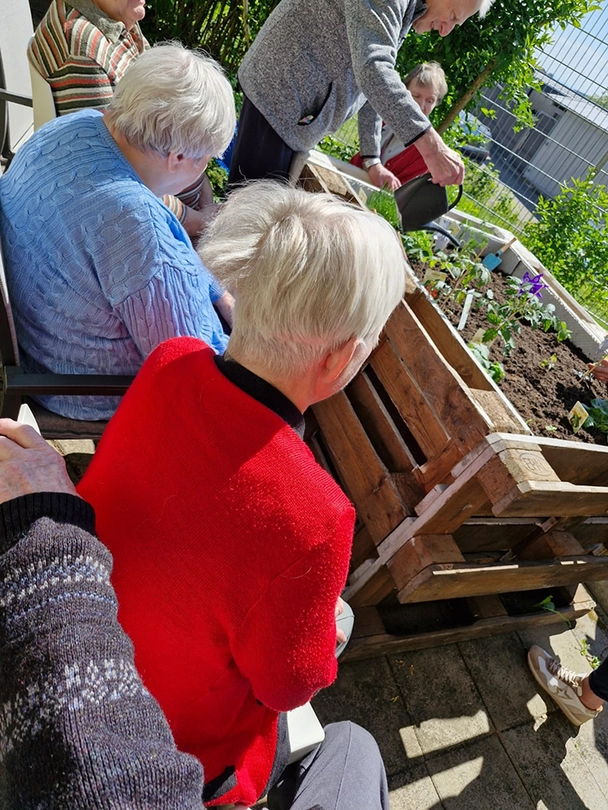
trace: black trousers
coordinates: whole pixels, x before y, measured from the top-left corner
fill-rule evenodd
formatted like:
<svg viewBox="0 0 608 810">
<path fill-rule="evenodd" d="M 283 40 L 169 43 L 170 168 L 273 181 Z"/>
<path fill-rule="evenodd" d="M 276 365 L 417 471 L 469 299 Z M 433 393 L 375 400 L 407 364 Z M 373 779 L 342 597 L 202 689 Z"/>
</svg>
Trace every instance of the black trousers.
<svg viewBox="0 0 608 810">
<path fill-rule="evenodd" d="M 589 685 L 594 694 L 603 699 L 608 701 L 608 659 L 607 657 L 598 668 L 590 673 L 589 680 Z"/>
<path fill-rule="evenodd" d="M 239 119 L 237 136 L 232 156 L 229 177 L 229 186 L 236 186 L 248 180 L 269 179 L 287 180 L 293 158 L 296 153 L 283 141 L 249 99 L 243 95 L 243 103 Z"/>
</svg>

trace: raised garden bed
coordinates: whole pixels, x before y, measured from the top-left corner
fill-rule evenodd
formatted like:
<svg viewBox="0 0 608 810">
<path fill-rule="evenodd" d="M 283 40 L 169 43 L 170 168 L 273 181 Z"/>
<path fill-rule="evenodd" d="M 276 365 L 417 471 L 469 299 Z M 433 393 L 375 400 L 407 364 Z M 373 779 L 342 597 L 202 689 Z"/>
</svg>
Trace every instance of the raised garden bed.
<svg viewBox="0 0 608 810">
<path fill-rule="evenodd" d="M 355 657 L 402 646 L 423 645 L 433 636 L 436 643 L 444 630 L 390 633 L 383 612 L 396 598 L 403 604 L 473 601 L 472 619 L 459 626 L 457 638 L 512 628 L 519 622 L 551 621 L 557 617 L 542 611 L 514 615 L 498 595 L 546 588 L 575 587 L 578 582 L 608 578 L 608 557 L 603 542 L 608 530 L 608 447 L 532 433 L 532 418 L 523 416 L 474 360 L 462 338 L 421 289 L 412 289 L 388 322 L 383 339 L 366 366 L 345 391 L 314 407 L 314 421 L 309 425 L 310 444 L 318 460 L 336 477 L 356 506 L 358 518 L 349 583 L 345 595 L 365 619 L 361 636 L 351 654 Z M 314 166 L 306 177 L 307 184 L 336 192 L 328 172 L 322 178 Z M 569 602 L 561 609 L 573 616 L 576 610 Z M 352 189 L 344 195 L 357 199 Z"/>
</svg>

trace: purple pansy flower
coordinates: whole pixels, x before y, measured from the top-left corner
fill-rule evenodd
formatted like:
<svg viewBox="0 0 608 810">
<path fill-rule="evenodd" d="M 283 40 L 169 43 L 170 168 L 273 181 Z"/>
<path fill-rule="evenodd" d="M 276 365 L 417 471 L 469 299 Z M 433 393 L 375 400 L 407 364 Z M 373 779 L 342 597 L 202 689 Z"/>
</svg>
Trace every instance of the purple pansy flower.
<svg viewBox="0 0 608 810">
<path fill-rule="evenodd" d="M 542 298 L 542 290 L 550 288 L 543 280 L 543 273 L 533 276 L 530 275 L 529 271 L 525 271 L 527 272 L 521 277 L 520 288 L 518 295 L 520 296 L 527 292 L 539 298 Z"/>
</svg>

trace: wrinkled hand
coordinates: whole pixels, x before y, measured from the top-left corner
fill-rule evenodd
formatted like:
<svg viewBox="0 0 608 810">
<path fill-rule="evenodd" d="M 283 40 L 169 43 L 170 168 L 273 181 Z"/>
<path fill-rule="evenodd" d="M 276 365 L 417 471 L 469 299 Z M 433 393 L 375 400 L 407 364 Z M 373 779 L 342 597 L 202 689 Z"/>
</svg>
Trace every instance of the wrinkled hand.
<svg viewBox="0 0 608 810">
<path fill-rule="evenodd" d="M 445 145 L 441 138 L 433 129 L 430 129 L 414 143 L 423 158 L 431 175 L 432 181 L 442 186 L 453 185 L 458 185 L 463 182 L 465 170 L 461 156 L 456 152 Z"/>
<path fill-rule="evenodd" d="M 600 363 L 594 366 L 594 364 L 587 364 L 590 370 L 592 375 L 597 379 L 604 382 L 608 382 L 608 357 L 604 357 L 600 362 Z"/>
<path fill-rule="evenodd" d="M 380 163 L 378 163 L 370 167 L 368 171 L 369 177 L 373 184 L 379 188 L 388 188 L 389 191 L 394 191 L 401 186 L 400 180 L 388 169 Z"/>
<path fill-rule="evenodd" d="M 8 419 L 0 419 L 0 503 L 28 494 L 39 492 L 60 492 L 76 495 L 76 491 L 68 475 L 63 458 L 32 428 Z"/>
<path fill-rule="evenodd" d="M 335 610 L 335 614 L 336 620 L 343 612 L 344 608 L 344 604 L 342 598 L 338 597 Z M 337 628 L 336 633 L 336 646 L 346 641 L 346 637 L 345 633 L 341 629 Z"/>
</svg>

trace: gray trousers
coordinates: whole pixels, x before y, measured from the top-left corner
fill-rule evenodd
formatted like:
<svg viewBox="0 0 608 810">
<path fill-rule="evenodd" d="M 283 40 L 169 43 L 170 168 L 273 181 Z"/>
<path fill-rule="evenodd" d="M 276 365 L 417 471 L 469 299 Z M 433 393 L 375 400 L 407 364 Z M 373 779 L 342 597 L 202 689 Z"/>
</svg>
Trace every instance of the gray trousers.
<svg viewBox="0 0 608 810">
<path fill-rule="evenodd" d="M 386 775 L 379 749 L 374 739 L 366 730 L 350 722 L 340 722 L 325 726 L 325 740 L 302 760 L 287 767 L 268 795 L 268 810 L 388 810 L 389 804 Z"/>
</svg>

